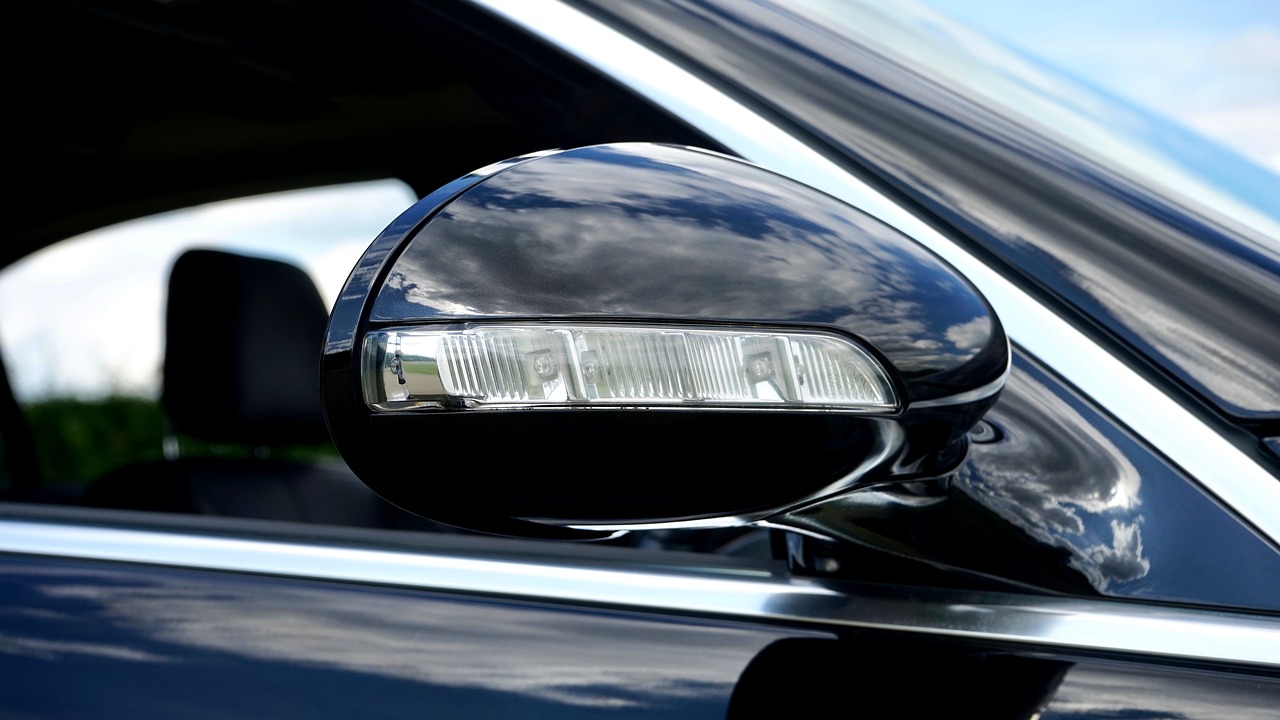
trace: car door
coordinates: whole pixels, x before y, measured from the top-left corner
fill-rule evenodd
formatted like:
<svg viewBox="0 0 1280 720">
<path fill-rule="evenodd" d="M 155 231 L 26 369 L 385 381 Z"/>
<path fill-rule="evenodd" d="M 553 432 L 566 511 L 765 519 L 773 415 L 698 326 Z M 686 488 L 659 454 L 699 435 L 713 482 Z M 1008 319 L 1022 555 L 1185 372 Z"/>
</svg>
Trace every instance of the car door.
<svg viewBox="0 0 1280 720">
<path fill-rule="evenodd" d="M 718 552 L 689 553 L 704 537 L 657 530 L 623 546 L 566 544 L 381 528 L 346 528 L 282 521 L 75 507 L 47 493 L 12 492 L 4 506 L 0 708 L 16 717 L 431 715 L 479 717 L 744 717 L 780 712 L 815 712 L 833 697 L 846 708 L 914 715 L 960 706 L 994 717 L 1113 717 L 1119 714 L 1266 717 L 1277 701 L 1276 552 L 1267 513 L 1234 493 L 1256 492 L 1263 509 L 1275 492 L 1249 483 L 1260 474 L 1238 450 L 1218 454 L 1215 474 L 1144 434 L 1144 419 L 1107 394 L 1117 384 L 1144 387 L 1158 409 L 1181 419 L 1184 407 L 1040 301 L 1003 284 L 999 273 L 959 253 L 948 257 L 1002 308 L 1025 303 L 1027 316 L 1010 327 L 1018 351 L 1004 398 L 972 435 L 973 448 L 943 513 L 905 523 L 866 521 L 866 536 L 817 540 L 762 532 L 763 548 L 717 541 Z M 529 55 L 547 64 L 584 57 L 588 73 L 604 72 L 669 113 L 670 126 L 559 131 L 580 143 L 620 139 L 679 141 L 733 151 L 841 196 L 943 249 L 945 241 L 891 198 L 870 190 L 784 129 L 700 81 L 690 73 L 559 3 L 453 7 L 470 31 L 519 38 Z M 526 150 L 508 136 L 509 146 L 420 180 L 424 192 L 463 171 Z M 1086 360 L 1062 361 L 1049 347 L 1064 340 L 1084 349 Z M 1247 478 L 1237 485 L 1216 482 L 1217 472 Z"/>
</svg>

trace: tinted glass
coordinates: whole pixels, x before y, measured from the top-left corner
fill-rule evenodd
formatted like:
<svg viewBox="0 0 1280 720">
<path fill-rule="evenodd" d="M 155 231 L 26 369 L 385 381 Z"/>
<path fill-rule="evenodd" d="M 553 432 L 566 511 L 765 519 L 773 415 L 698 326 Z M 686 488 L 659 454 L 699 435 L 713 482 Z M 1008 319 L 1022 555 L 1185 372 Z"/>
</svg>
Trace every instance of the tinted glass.
<svg viewBox="0 0 1280 720">
<path fill-rule="evenodd" d="M 1274 235 L 1274 203 L 1257 200 L 1280 196 L 1280 181 L 1264 170 L 1223 181 L 1222 169 L 1203 161 L 1190 133 L 1170 133 L 1167 126 L 1113 104 L 1095 105 L 1096 117 L 1082 114 L 1092 96 L 1072 85 L 1070 97 L 1049 79 L 983 60 L 927 24 L 913 25 L 874 4 L 845 4 L 829 16 L 801 3 L 713 5 L 689 0 L 651 0 L 635 3 L 580 1 L 695 61 L 714 80 L 836 150 L 849 166 L 934 217 L 1049 301 L 1067 307 L 1091 330 L 1101 329 L 1114 344 L 1265 437 L 1280 417 L 1280 244 Z M 956 84 L 936 56 L 959 50 L 962 67 L 983 69 L 984 93 Z M 1006 106 L 1013 97 L 1021 104 L 1015 113 Z M 1125 149 L 1125 162 L 1116 162 L 1118 147 Z M 1247 193 L 1233 185 L 1248 182 Z"/>
</svg>

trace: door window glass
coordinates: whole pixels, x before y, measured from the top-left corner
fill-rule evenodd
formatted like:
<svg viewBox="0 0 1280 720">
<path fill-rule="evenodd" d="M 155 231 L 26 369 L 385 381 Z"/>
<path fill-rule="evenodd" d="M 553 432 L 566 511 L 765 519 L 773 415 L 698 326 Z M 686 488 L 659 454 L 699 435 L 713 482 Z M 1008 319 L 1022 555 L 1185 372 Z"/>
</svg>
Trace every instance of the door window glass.
<svg viewBox="0 0 1280 720">
<path fill-rule="evenodd" d="M 45 483 L 79 486 L 123 464 L 161 458 L 165 433 L 160 398 L 166 284 L 170 267 L 183 251 L 198 247 L 287 261 L 307 271 L 330 308 L 353 265 L 374 237 L 417 198 L 407 185 L 393 179 L 254 196 L 182 209 L 103 228 L 56 244 L 19 261 L 0 273 L 0 345 L 13 389 L 33 431 Z"/>
</svg>

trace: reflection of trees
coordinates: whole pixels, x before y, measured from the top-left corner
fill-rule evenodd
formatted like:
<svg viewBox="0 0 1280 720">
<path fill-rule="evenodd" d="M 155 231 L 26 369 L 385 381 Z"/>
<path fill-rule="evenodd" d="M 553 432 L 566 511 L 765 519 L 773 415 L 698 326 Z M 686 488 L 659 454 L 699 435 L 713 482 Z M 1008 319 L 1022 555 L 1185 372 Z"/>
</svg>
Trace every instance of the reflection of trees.
<svg viewBox="0 0 1280 720">
<path fill-rule="evenodd" d="M 158 401 L 138 397 L 110 396 L 102 399 L 52 398 L 29 405 L 23 409 L 33 434 L 42 475 L 48 481 L 86 483 L 111 470 L 129 463 L 161 459 L 164 428 L 163 414 Z"/>
<path fill-rule="evenodd" d="M 110 396 L 102 399 L 52 398 L 27 405 L 24 414 L 32 430 L 42 477 L 47 481 L 57 483 L 88 483 L 115 469 L 134 463 L 162 460 L 165 429 L 162 407 L 156 400 L 126 396 Z M 182 454 L 194 456 L 251 457 L 254 449 L 246 445 L 214 444 L 183 436 L 178 438 Z M 336 456 L 336 451 L 331 444 L 281 447 L 273 449 L 273 456 L 285 458 L 308 458 Z"/>
</svg>

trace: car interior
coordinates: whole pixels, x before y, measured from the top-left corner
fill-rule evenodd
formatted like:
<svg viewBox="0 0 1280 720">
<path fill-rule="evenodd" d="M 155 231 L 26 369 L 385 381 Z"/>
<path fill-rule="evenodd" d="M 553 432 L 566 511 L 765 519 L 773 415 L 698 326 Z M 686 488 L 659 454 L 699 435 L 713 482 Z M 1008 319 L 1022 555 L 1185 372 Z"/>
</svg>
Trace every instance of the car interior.
<svg viewBox="0 0 1280 720">
<path fill-rule="evenodd" d="M 392 177 L 404 180 L 420 196 L 471 170 L 528 152 L 606 142 L 639 140 L 719 146 L 638 96 L 565 55 L 513 30 L 505 31 L 477 8 L 454 2 L 412 3 L 375 1 L 354 6 L 280 1 L 246 4 L 205 1 L 166 3 L 138 0 L 118 4 L 113 11 L 66 0 L 33 6 L 32 32 L 16 40 L 15 55 L 40 61 L 38 71 L 19 72 L 10 102 L 24 110 L 14 116 L 13 174 L 24 179 L 0 254 L 0 266 L 71 235 L 131 218 L 206 202 L 296 188 Z M 74 55 L 50 52 L 55 48 L 76 48 Z"/>
<path fill-rule="evenodd" d="M 19 40 L 18 54 L 41 59 L 41 72 L 23 74 L 13 101 L 22 108 L 13 172 L 23 179 L 0 251 L 0 267 L 8 267 L 37 250 L 124 221 L 233 198 L 384 178 L 402 179 L 419 196 L 480 166 L 525 153 L 602 142 L 641 140 L 719 147 L 622 87 L 529 38 L 499 31 L 477 9 L 451 3 L 415 4 L 376 2 L 341 8 L 281 1 L 255 4 L 131 2 L 112 12 L 66 0 L 39 5 L 37 31 Z M 303 269 L 249 252 L 195 249 L 179 257 L 167 282 L 162 393 L 165 444 L 87 478 L 59 478 L 48 457 L 68 452 L 41 440 L 23 400 L 0 366 L 1 501 L 280 520 L 362 527 L 449 531 L 379 499 L 349 472 L 329 443 L 316 386 L 317 361 L 328 309 Z M 0 339 L 6 359 L 43 351 Z M 75 55 L 48 57 L 53 47 L 75 47 Z"/>
<path fill-rule="evenodd" d="M 123 466 L 88 485 L 82 502 L 89 506 L 307 522 L 364 527 L 437 528 L 377 497 L 335 457 L 279 458 L 278 448 L 296 445 L 322 445 L 328 442 L 315 370 L 319 362 L 320 342 L 328 312 L 314 283 L 302 269 L 290 263 L 215 250 L 197 249 L 184 252 L 174 265 L 168 284 L 161 405 L 171 432 L 212 443 L 229 443 L 248 447 L 249 453 L 237 456 L 183 455 Z"/>
</svg>

